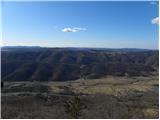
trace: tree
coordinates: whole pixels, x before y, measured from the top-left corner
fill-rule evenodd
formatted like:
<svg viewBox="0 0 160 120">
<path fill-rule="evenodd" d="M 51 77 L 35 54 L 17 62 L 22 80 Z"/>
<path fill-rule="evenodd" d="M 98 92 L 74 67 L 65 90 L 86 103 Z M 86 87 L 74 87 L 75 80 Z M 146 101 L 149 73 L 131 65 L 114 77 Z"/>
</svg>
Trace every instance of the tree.
<svg viewBox="0 0 160 120">
<path fill-rule="evenodd" d="M 71 116 L 71 117 L 75 119 L 79 118 L 79 117 L 81 114 L 81 112 L 83 108 L 83 104 L 82 104 L 80 99 L 77 95 L 75 96 L 74 97 L 74 98 L 70 100 L 64 102 L 65 112 Z"/>
</svg>

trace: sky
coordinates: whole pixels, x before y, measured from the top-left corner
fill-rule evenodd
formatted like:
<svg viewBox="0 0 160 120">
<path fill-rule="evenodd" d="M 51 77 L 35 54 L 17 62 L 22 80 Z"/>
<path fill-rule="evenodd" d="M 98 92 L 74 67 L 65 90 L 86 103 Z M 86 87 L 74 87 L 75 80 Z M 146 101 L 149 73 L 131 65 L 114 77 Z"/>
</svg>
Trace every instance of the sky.
<svg viewBox="0 0 160 120">
<path fill-rule="evenodd" d="M 159 10 L 158 2 L 144 1 L 139 2 L 134 1 L 130 2 L 125 1 L 121 2 L 115 1 L 114 2 L 108 1 L 99 2 L 94 1 L 90 2 L 82 1 L 68 2 L 62 1 L 57 2 L 53 1 L 43 2 L 30 2 L 15 2 L 3 1 L 1 4 L 2 26 L 2 46 L 31 46 L 54 47 L 83 47 L 106 48 L 137 48 L 158 49 L 158 31 L 159 27 L 158 8 Z"/>
</svg>

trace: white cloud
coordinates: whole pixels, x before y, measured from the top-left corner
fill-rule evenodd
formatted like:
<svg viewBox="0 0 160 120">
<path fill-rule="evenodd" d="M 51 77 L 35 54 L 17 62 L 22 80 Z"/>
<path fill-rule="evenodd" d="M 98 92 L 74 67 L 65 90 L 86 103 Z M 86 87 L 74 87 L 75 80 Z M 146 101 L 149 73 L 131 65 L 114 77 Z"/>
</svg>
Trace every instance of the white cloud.
<svg viewBox="0 0 160 120">
<path fill-rule="evenodd" d="M 157 17 L 155 18 L 152 19 L 152 24 L 159 24 L 159 17 Z"/>
<path fill-rule="evenodd" d="M 68 28 L 70 27 L 62 29 L 62 32 L 74 32 L 85 31 L 87 29 L 85 28 L 80 28 L 74 27 L 76 28 Z"/>
</svg>

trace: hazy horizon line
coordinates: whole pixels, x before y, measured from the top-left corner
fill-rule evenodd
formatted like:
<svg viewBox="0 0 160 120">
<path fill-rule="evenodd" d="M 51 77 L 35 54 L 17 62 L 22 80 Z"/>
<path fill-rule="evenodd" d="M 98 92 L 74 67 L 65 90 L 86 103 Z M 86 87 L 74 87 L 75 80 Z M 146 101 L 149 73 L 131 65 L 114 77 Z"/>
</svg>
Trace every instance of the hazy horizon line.
<svg viewBox="0 0 160 120">
<path fill-rule="evenodd" d="M 159 50 L 159 48 L 145 48 L 131 47 L 86 47 L 74 46 L 76 47 L 70 46 L 57 46 L 59 47 L 55 46 L 40 46 L 36 45 L 38 46 L 32 45 L 1 45 L 0 47 L 34 47 L 49 48 L 82 48 L 97 49 L 139 49 L 154 50 Z"/>
</svg>

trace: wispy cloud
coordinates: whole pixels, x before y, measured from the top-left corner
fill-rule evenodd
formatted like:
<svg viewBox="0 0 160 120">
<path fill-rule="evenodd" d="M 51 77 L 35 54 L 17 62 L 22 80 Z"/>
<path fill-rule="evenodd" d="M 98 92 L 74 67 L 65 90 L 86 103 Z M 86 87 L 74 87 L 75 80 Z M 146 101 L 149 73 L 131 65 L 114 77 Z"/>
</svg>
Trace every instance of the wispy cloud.
<svg viewBox="0 0 160 120">
<path fill-rule="evenodd" d="M 76 32 L 85 31 L 87 29 L 85 28 L 77 28 L 79 27 L 72 28 L 69 27 L 62 29 L 62 32 Z"/>
<path fill-rule="evenodd" d="M 150 1 L 150 5 L 159 7 L 159 2 L 157 1 Z"/>
<path fill-rule="evenodd" d="M 153 23 L 151 24 L 159 24 L 159 17 L 155 17 L 157 18 L 153 18 L 151 22 Z"/>
<path fill-rule="evenodd" d="M 157 2 L 155 1 L 151 1 L 150 4 L 153 5 L 157 5 Z"/>
</svg>

